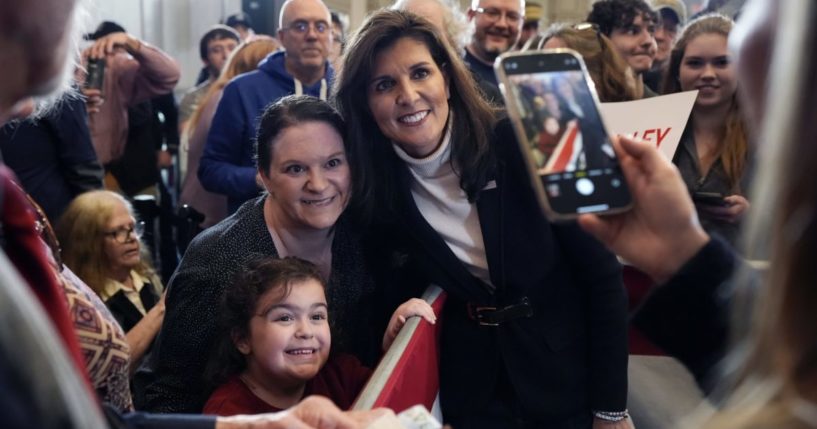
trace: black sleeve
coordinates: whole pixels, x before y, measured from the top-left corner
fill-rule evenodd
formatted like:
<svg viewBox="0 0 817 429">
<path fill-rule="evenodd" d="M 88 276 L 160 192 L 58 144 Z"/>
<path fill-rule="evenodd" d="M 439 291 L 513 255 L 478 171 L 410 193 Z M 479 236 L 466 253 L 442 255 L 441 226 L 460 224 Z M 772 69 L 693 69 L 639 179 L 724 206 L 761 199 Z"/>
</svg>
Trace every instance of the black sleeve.
<svg viewBox="0 0 817 429">
<path fill-rule="evenodd" d="M 47 119 L 58 137 L 56 142 L 61 171 L 73 194 L 77 195 L 84 192 L 103 188 L 104 171 L 98 161 L 92 142 L 88 125 L 88 119 L 84 101 L 79 98 L 70 98 L 63 101 L 65 105 L 61 107 L 60 111 Z"/>
<path fill-rule="evenodd" d="M 106 419 L 112 429 L 215 429 L 216 416 L 175 414 L 156 414 L 140 412 L 135 412 L 123 414 L 115 410 L 107 405 L 103 405 Z"/>
<path fill-rule="evenodd" d="M 554 228 L 554 232 L 567 256 L 572 269 L 576 285 L 585 291 L 589 336 L 591 390 L 590 405 L 593 410 L 614 412 L 626 410 L 627 396 L 628 347 L 627 336 L 627 303 L 626 292 L 622 281 L 621 266 L 616 257 L 599 242 L 581 229 L 575 222 L 558 224 Z"/>
<path fill-rule="evenodd" d="M 732 285 L 727 282 L 737 265 L 737 258 L 730 246 L 720 238 L 714 237 L 673 277 L 663 285 L 657 287 L 637 310 L 632 320 L 635 326 L 653 342 L 669 354 L 684 363 L 700 383 L 706 387 L 706 377 L 725 354 L 729 335 L 729 307 L 732 295 L 729 291 Z"/>
</svg>

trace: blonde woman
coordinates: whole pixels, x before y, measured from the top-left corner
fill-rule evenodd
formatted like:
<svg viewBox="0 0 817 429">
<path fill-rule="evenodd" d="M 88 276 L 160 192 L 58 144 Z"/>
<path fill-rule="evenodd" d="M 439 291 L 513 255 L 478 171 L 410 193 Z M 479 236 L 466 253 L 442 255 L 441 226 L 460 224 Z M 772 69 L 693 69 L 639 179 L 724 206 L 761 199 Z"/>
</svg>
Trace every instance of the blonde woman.
<svg viewBox="0 0 817 429">
<path fill-rule="evenodd" d="M 180 199 L 180 204 L 188 204 L 206 216 L 202 226 L 206 228 L 213 225 L 227 216 L 227 201 L 226 196 L 209 192 L 203 188 L 197 176 L 198 165 L 206 142 L 212 120 L 221 97 L 224 88 L 230 80 L 236 76 L 256 69 L 260 61 L 270 53 L 278 49 L 280 45 L 277 40 L 266 36 L 256 36 L 255 38 L 240 45 L 233 51 L 217 81 L 213 83 L 192 115 L 184 132 L 187 136 L 187 172 L 184 179 Z"/>
<path fill-rule="evenodd" d="M 162 324 L 165 310 L 162 285 L 140 241 L 141 229 L 135 218 L 130 203 L 121 195 L 108 191 L 92 191 L 81 195 L 74 199 L 60 219 L 56 230 L 63 250 L 62 255 L 64 263 L 94 291 L 99 295 L 126 333 L 126 340 L 130 348 L 132 369 L 138 367 L 139 362 L 149 349 Z"/>
<path fill-rule="evenodd" d="M 706 15 L 690 22 L 684 29 L 671 54 L 663 93 L 668 94 L 684 91 L 698 90 L 698 94 L 687 126 L 673 160 L 678 167 L 696 204 L 699 218 L 705 230 L 711 233 L 717 233 L 733 244 L 736 240 L 741 221 L 749 206 L 746 194 L 749 178 L 749 165 L 750 153 L 747 135 L 737 96 L 738 80 L 732 58 L 727 47 L 727 40 L 734 23 L 730 18 L 720 15 Z"/>
</svg>

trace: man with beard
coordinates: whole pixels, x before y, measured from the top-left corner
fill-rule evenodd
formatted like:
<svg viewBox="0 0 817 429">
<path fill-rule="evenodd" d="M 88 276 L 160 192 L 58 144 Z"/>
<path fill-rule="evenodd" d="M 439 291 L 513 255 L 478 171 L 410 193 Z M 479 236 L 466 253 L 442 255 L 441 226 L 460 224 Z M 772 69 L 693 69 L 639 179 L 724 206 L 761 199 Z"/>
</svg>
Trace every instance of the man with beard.
<svg viewBox="0 0 817 429">
<path fill-rule="evenodd" d="M 512 49 L 519 39 L 524 19 L 524 0 L 473 0 L 471 8 L 468 12 L 468 19 L 475 25 L 471 41 L 466 47 L 464 59 L 470 70 L 482 80 L 497 86 L 497 79 L 493 69 L 493 63 L 497 56 Z"/>
<path fill-rule="evenodd" d="M 595 3 L 586 21 L 597 25 L 600 32 L 609 38 L 618 52 L 631 68 L 635 76 L 637 93 L 641 99 L 658 95 L 643 84 L 643 74 L 651 69 L 656 55 L 657 46 L 655 37 L 656 25 L 658 21 L 657 15 L 650 6 L 643 0 L 600 0 Z"/>
</svg>

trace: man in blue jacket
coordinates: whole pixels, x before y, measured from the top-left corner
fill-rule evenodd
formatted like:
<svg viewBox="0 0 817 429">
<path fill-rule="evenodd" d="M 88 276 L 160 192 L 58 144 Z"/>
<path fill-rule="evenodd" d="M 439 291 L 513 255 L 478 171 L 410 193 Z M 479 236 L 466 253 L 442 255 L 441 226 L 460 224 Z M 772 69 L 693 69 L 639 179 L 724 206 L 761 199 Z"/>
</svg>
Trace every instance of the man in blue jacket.
<svg viewBox="0 0 817 429">
<path fill-rule="evenodd" d="M 332 38 L 330 11 L 321 0 L 287 0 L 282 7 L 279 19 L 279 29 L 277 35 L 285 50 L 272 53 L 260 63 L 258 70 L 238 76 L 226 86 L 214 117 L 198 170 L 198 176 L 205 189 L 228 196 L 228 209 L 231 214 L 244 202 L 258 195 L 261 188 L 256 179 L 256 170 L 253 158 L 255 133 L 260 116 L 265 106 L 284 96 L 295 94 L 305 94 L 326 99 L 335 73 L 327 60 Z"/>
</svg>

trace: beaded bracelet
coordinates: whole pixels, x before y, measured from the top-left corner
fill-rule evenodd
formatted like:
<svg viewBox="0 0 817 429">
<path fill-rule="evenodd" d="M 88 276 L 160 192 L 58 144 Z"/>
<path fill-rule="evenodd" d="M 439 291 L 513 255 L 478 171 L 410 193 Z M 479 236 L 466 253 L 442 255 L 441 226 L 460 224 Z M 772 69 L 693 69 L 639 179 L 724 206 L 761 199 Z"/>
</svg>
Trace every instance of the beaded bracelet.
<svg viewBox="0 0 817 429">
<path fill-rule="evenodd" d="M 600 419 L 611 422 L 618 422 L 629 418 L 628 410 L 617 412 L 593 411 L 593 416 Z"/>
</svg>

